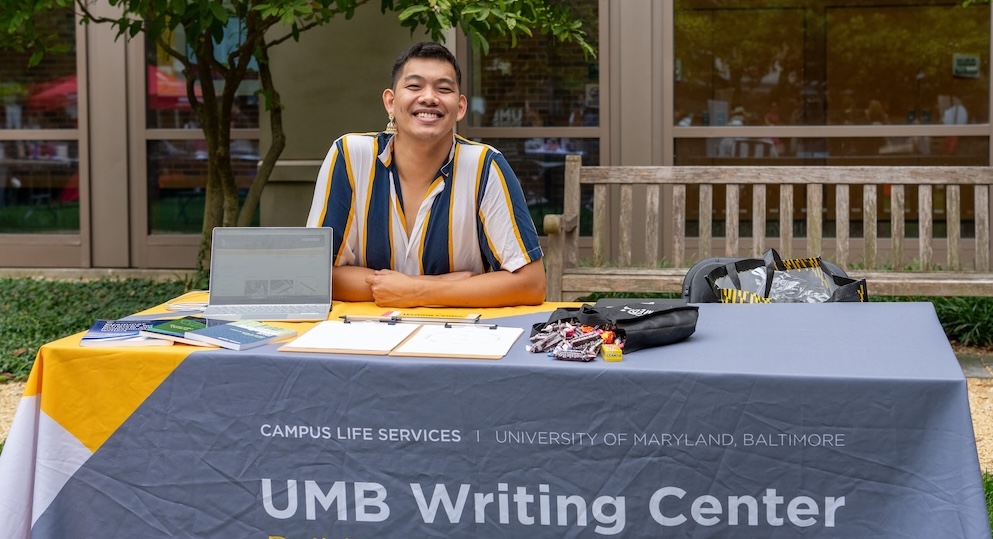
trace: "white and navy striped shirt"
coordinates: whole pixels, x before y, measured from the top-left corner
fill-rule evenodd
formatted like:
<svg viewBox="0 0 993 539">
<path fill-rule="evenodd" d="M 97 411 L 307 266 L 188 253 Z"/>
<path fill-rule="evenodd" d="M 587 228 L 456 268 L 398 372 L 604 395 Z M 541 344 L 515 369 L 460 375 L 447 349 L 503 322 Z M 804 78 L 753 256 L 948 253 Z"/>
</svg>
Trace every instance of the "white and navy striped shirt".
<svg viewBox="0 0 993 539">
<path fill-rule="evenodd" d="M 435 275 L 459 271 L 482 272 L 501 269 L 514 271 L 542 256 L 537 234 L 518 179 L 503 155 L 492 147 L 456 136 L 448 162 L 441 169 L 415 216 L 404 216 L 399 178 L 393 160 L 392 136 L 382 133 L 344 135 L 332 145 L 321 167 L 307 223 L 310 227 L 325 226 L 333 228 L 335 266 L 352 265 L 378 269 L 392 269 L 410 275 Z M 408 218 L 415 219 L 410 238 L 406 233 L 405 223 Z"/>
</svg>

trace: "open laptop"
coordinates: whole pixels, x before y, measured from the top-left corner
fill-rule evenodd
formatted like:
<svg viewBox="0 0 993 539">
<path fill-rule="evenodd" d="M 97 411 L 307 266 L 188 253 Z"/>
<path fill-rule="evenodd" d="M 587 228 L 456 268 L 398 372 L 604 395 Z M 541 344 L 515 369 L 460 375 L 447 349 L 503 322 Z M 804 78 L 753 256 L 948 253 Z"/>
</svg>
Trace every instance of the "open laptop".
<svg viewBox="0 0 993 539">
<path fill-rule="evenodd" d="M 232 320 L 314 321 L 327 319 L 331 305 L 332 232 L 329 228 L 279 227 L 219 227 L 213 228 L 209 286 L 209 302 L 203 314 L 205 318 Z"/>
</svg>

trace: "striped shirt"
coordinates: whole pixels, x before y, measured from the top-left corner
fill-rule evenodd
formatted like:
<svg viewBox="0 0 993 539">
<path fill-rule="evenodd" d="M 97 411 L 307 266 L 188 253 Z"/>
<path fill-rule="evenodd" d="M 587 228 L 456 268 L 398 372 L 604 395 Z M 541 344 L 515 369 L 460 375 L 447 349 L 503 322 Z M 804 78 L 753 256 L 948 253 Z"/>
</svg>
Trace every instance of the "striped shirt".
<svg viewBox="0 0 993 539">
<path fill-rule="evenodd" d="M 335 266 L 352 265 L 378 269 L 391 269 L 410 275 L 436 275 L 458 271 L 469 271 L 475 274 L 500 269 L 515 271 L 542 256 L 537 234 L 518 179 L 503 155 L 492 147 L 456 136 L 448 161 L 439 171 L 416 215 L 404 215 L 399 177 L 393 159 L 392 136 L 382 133 L 344 135 L 332 145 L 321 167 L 307 223 L 311 227 L 324 226 L 333 228 Z M 406 219 L 415 219 L 410 238 L 406 232 Z"/>
</svg>

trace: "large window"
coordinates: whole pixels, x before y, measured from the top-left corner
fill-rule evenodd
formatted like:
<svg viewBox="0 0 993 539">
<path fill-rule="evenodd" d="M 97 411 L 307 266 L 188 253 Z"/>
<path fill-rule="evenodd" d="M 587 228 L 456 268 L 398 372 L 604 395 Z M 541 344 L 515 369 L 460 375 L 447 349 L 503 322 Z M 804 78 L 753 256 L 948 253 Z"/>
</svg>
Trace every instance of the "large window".
<svg viewBox="0 0 993 539">
<path fill-rule="evenodd" d="M 491 38 L 488 55 L 476 50 L 469 50 L 464 91 L 470 101 L 467 117 L 459 129 L 460 134 L 492 145 L 503 152 L 521 180 L 536 224 L 541 234 L 543 214 L 561 212 L 565 156 L 572 154 L 582 155 L 585 164 L 595 165 L 600 163 L 600 135 L 599 58 L 586 57 L 578 45 L 560 43 L 552 36 L 537 35 L 512 44 L 508 38 Z M 597 44 L 599 27 L 597 0 L 571 0 L 560 3 L 568 6 L 576 18 L 581 21 L 590 43 Z"/>
<path fill-rule="evenodd" d="M 677 126 L 908 126 L 988 124 L 989 120 L 989 6 L 960 7 L 959 2 L 918 0 L 845 0 L 712 2 L 691 0 L 677 3 L 675 14 L 675 121 Z M 789 157 L 824 160 L 859 158 L 867 164 L 900 164 L 896 156 L 906 157 L 905 164 L 918 164 L 916 158 L 927 157 L 936 164 L 986 164 L 988 149 L 983 140 L 964 140 L 957 136 L 931 136 L 919 128 L 916 136 L 904 129 L 905 134 L 860 136 L 857 129 L 829 139 L 812 138 L 797 140 L 771 136 L 747 145 L 713 139 L 703 149 L 687 146 L 675 156 L 681 162 L 702 157 Z M 765 144 L 764 152 L 754 146 Z"/>
<path fill-rule="evenodd" d="M 76 75 L 75 21 L 72 10 L 63 10 L 51 15 L 42 24 L 42 31 L 55 33 L 69 48 L 64 52 L 47 54 L 38 66 L 28 67 L 28 53 L 5 52 L 0 57 L 0 178 L 0 233 L 31 233 L 78 232 L 80 228 L 78 125 L 78 87 Z"/>
<path fill-rule="evenodd" d="M 928 0 L 740 0 L 733 2 L 687 0 L 676 3 L 674 15 L 674 164 L 683 165 L 749 164 L 769 166 L 782 165 L 989 165 L 989 129 L 976 130 L 976 124 L 989 124 L 990 13 L 988 4 L 963 8 L 960 2 Z M 962 196 L 965 234 L 971 234 L 972 192 L 967 188 Z M 936 235 L 943 234 L 944 200 L 939 186 L 935 197 Z M 880 187 L 881 227 L 884 234 L 889 220 L 888 187 Z M 913 201 L 907 209 L 908 225 L 912 231 L 917 212 Z M 851 214 L 854 237 L 860 234 L 859 208 Z M 796 215 L 795 233 L 803 233 L 803 215 Z M 913 189 L 905 195 L 910 202 L 918 199 Z M 834 215 L 833 201 L 828 199 L 828 215 Z M 833 223 L 828 221 L 824 227 L 830 236 Z M 857 187 L 851 196 L 862 197 Z"/>
</svg>

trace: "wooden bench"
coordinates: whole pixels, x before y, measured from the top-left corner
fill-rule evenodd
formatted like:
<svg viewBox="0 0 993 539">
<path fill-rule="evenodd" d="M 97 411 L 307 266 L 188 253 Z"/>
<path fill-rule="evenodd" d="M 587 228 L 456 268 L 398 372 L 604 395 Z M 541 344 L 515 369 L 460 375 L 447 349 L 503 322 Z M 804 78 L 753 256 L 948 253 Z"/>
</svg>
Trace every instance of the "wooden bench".
<svg viewBox="0 0 993 539">
<path fill-rule="evenodd" d="M 727 166 L 705 167 L 669 166 L 582 166 L 580 156 L 569 156 L 566 163 L 563 213 L 544 217 L 547 297 L 550 301 L 572 300 L 595 291 L 611 292 L 680 293 L 685 272 L 697 261 L 712 256 L 759 256 L 772 246 L 785 258 L 819 256 L 844 268 L 851 277 L 867 279 L 869 295 L 993 296 L 993 276 L 990 272 L 990 187 L 993 182 L 992 167 L 797 167 Z M 751 224 L 750 230 L 763 231 L 777 222 L 767 222 L 767 208 L 778 216 L 778 238 L 759 233 L 741 238 L 742 223 Z M 583 208 L 582 186 L 592 186 L 592 214 Z M 833 235 L 824 238 L 825 212 L 833 205 Z M 592 237 L 580 239 L 581 217 L 592 220 Z M 935 214 L 943 218 L 944 234 L 934 237 Z M 880 238 L 880 215 L 888 216 L 889 233 Z M 852 205 L 851 190 L 862 190 L 861 204 Z M 916 204 L 916 222 L 911 219 L 909 235 L 906 214 Z M 805 237 L 794 238 L 794 226 L 805 227 Z M 916 203 L 908 205 L 908 191 L 917 189 Z M 880 208 L 879 186 L 890 193 Z M 806 195 L 806 201 L 794 202 L 794 189 Z M 742 205 L 742 192 L 751 191 L 750 204 Z M 861 224 L 862 233 L 852 237 L 852 224 Z M 970 237 L 963 237 L 963 224 L 972 225 Z M 687 235 L 687 224 L 695 224 L 696 235 Z M 725 194 L 715 205 L 715 190 Z M 715 235 L 715 225 L 723 229 L 723 237 Z"/>
</svg>

